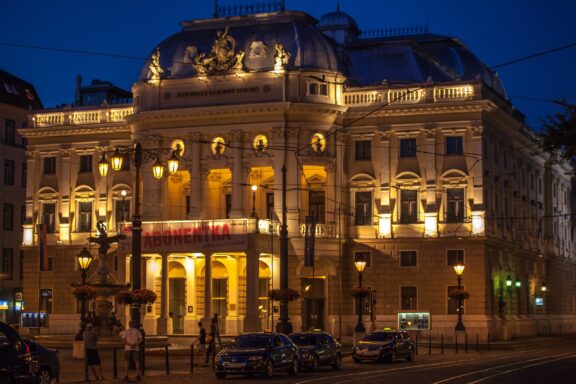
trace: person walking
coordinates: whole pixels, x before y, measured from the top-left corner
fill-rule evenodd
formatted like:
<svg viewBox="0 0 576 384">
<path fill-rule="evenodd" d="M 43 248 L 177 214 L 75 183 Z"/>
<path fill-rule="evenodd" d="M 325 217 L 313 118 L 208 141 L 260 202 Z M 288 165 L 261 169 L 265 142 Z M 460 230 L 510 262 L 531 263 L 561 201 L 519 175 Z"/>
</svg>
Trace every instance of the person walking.
<svg viewBox="0 0 576 384">
<path fill-rule="evenodd" d="M 208 338 L 208 348 L 206 352 L 205 365 L 206 366 L 208 365 L 211 354 L 215 354 L 216 339 L 218 341 L 220 349 L 222 346 L 219 332 L 218 323 L 218 315 L 219 314 L 215 313 L 212 318 L 210 322 L 210 332 Z"/>
<path fill-rule="evenodd" d="M 93 374 L 96 380 L 104 380 L 102 373 L 101 363 L 97 347 L 97 343 L 99 338 L 96 332 L 92 323 L 87 323 L 84 330 L 83 334 L 83 338 L 85 350 L 85 355 L 86 363 L 90 370 Z"/>
<path fill-rule="evenodd" d="M 200 320 L 198 323 L 199 332 L 198 341 L 198 349 L 199 353 L 202 357 L 206 352 L 206 342 L 207 334 L 202 322 Z"/>
<path fill-rule="evenodd" d="M 139 329 L 135 327 L 134 321 L 129 321 L 129 329 L 121 331 L 120 336 L 123 340 L 125 344 L 124 363 L 124 376 L 123 380 L 128 381 L 130 380 L 128 376 L 130 366 L 132 362 L 135 364 L 136 370 L 136 380 L 140 380 L 140 364 L 139 347 L 142 342 L 143 338 L 141 333 Z"/>
</svg>

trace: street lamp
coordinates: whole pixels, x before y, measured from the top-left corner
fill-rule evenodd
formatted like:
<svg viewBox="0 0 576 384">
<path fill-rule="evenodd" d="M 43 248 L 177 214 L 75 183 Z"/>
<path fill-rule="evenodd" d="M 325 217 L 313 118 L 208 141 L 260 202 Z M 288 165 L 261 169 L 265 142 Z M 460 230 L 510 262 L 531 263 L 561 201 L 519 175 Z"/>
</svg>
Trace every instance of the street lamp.
<svg viewBox="0 0 576 384">
<path fill-rule="evenodd" d="M 512 280 L 509 274 L 506 279 L 506 284 L 507 288 L 510 288 L 512 285 Z"/>
<path fill-rule="evenodd" d="M 257 185 L 253 185 L 251 186 L 252 194 L 252 210 L 251 217 L 257 217 L 255 205 L 256 199 L 256 192 L 258 188 L 258 186 Z"/>
<path fill-rule="evenodd" d="M 465 331 L 465 327 L 462 321 L 462 292 L 459 292 L 458 301 L 457 305 L 459 306 L 457 310 L 458 314 L 458 321 L 455 327 L 455 331 Z M 462 287 L 462 276 L 466 265 L 458 263 L 458 264 L 454 265 L 454 269 L 457 275 L 458 290 L 461 291 Z"/>
<path fill-rule="evenodd" d="M 172 155 L 168 161 L 168 169 L 170 174 L 174 174 L 178 168 L 178 160 L 181 155 L 182 151 L 180 144 L 176 144 L 175 148 L 150 148 L 143 149 L 140 143 L 136 142 L 133 147 L 116 147 L 114 151 L 109 155 L 110 159 L 110 164 L 113 170 L 118 171 L 122 168 L 122 164 L 126 155 L 133 163 L 135 167 L 134 194 L 134 208 L 131 232 L 132 236 L 131 249 L 132 254 L 131 265 L 131 286 L 133 290 L 141 288 L 141 256 L 142 228 L 140 200 L 141 168 L 142 164 L 156 159 L 152 167 L 153 174 L 156 179 L 161 179 L 164 171 L 164 166 L 160 160 L 160 155 L 171 151 Z M 140 305 L 132 305 L 130 308 L 130 318 L 134 323 L 136 327 L 140 326 Z M 99 170 L 102 177 L 106 176 L 108 172 L 108 163 L 105 152 L 99 163 Z"/>
<path fill-rule="evenodd" d="M 121 220 L 122 222 L 125 221 L 125 199 L 127 194 L 126 190 L 122 190 L 121 193 L 122 200 L 121 203 Z"/>
<path fill-rule="evenodd" d="M 521 281 L 519 277 L 517 277 L 515 281 L 515 286 L 516 288 L 520 288 L 521 286 Z"/>
<path fill-rule="evenodd" d="M 362 274 L 366 266 L 367 262 L 365 258 L 363 253 L 356 253 L 354 263 L 357 270 L 359 274 L 358 275 L 359 288 L 362 288 Z M 355 332 L 362 333 L 366 331 L 362 321 L 362 303 L 363 299 L 360 293 L 358 297 L 358 322 L 355 328 Z"/>
<path fill-rule="evenodd" d="M 547 291 L 547 287 L 545 282 L 542 282 L 541 289 L 542 292 L 546 292 Z"/>
<path fill-rule="evenodd" d="M 91 254 L 85 246 L 81 251 L 76 257 L 81 271 L 82 287 L 86 286 L 87 272 L 91 263 L 93 259 Z M 84 330 L 86 321 L 86 300 L 83 294 L 81 297 L 81 319 L 79 335 L 81 335 Z"/>
</svg>

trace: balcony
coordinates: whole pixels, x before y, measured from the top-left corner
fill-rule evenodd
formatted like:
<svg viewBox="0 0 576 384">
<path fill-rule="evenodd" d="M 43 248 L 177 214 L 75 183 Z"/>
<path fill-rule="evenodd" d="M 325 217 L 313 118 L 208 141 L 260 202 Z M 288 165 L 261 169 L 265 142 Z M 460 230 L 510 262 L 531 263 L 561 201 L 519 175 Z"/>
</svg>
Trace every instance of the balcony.
<svg viewBox="0 0 576 384">
<path fill-rule="evenodd" d="M 30 126 L 35 127 L 52 127 L 63 126 L 88 125 L 106 123 L 116 123 L 123 122 L 125 118 L 133 113 L 133 107 L 130 105 L 124 105 L 120 106 L 96 108 L 94 107 L 65 108 L 57 111 L 39 113 L 30 115 L 31 122 Z"/>
</svg>

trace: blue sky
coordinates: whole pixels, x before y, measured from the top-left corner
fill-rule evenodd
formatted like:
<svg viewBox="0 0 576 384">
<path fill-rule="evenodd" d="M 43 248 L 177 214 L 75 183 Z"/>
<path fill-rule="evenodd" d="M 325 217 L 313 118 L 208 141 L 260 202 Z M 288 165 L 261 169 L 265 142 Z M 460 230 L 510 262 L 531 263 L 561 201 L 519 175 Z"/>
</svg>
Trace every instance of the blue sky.
<svg viewBox="0 0 576 384">
<path fill-rule="evenodd" d="M 147 55 L 159 42 L 179 30 L 181 21 L 212 16 L 214 2 L 194 0 L 151 1 L 147 0 L 0 0 L 0 13 L 3 17 L 0 26 L 0 68 L 34 84 L 46 108 L 73 101 L 76 74 L 82 74 L 85 85 L 93 79 L 107 80 L 128 89 L 136 79 Z M 514 59 L 576 42 L 576 28 L 574 24 L 576 0 L 475 0 L 415 0 L 395 1 L 341 0 L 341 9 L 349 14 L 358 22 L 360 29 L 368 29 L 429 24 L 430 32 L 458 37 L 464 43 L 489 67 Z M 576 103 L 576 47 L 568 49 L 502 68 L 498 72 L 514 105 L 526 115 L 528 124 L 537 130 L 541 118 L 560 109 L 546 100 L 564 97 Z M 287 8 L 304 11 L 317 18 L 327 12 L 335 10 L 337 1 L 321 0 L 286 0 Z M 6 46 L 1 43 L 19 44 L 76 50 L 102 52 L 137 57 L 131 59 Z"/>
</svg>

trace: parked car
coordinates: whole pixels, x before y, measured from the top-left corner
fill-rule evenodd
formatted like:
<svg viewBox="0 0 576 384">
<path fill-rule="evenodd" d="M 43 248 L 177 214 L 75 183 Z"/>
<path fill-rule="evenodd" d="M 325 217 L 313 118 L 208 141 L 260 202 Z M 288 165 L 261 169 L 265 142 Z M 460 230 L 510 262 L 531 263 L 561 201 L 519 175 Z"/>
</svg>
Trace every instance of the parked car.
<svg viewBox="0 0 576 384">
<path fill-rule="evenodd" d="M 409 361 L 413 361 L 415 354 L 415 345 L 407 332 L 399 330 L 385 330 L 381 331 L 375 331 L 367 335 L 362 339 L 353 347 L 352 354 L 353 361 L 357 363 L 366 360 L 378 361 L 387 360 L 393 363 L 399 358 L 405 358 Z"/>
<path fill-rule="evenodd" d="M 58 355 L 56 350 L 46 348 L 37 342 L 24 338 L 23 340 L 28 347 L 33 359 L 36 361 L 36 374 L 35 374 L 38 384 L 49 384 L 52 379 L 56 379 L 59 375 L 60 365 Z"/>
<path fill-rule="evenodd" d="M 238 336 L 220 352 L 215 357 L 214 368 L 215 374 L 218 379 L 223 379 L 229 374 L 256 374 L 260 373 L 269 378 L 273 376 L 275 372 L 281 371 L 285 371 L 293 375 L 297 374 L 299 370 L 299 352 L 297 346 L 285 335 L 281 333 L 247 333 Z"/>
<path fill-rule="evenodd" d="M 32 383 L 35 379 L 35 373 L 37 368 L 36 363 L 31 354 L 29 348 L 17 332 L 6 323 L 0 322 L 0 384 Z"/>
<path fill-rule="evenodd" d="M 288 336 L 295 343 L 300 351 L 300 366 L 314 371 L 318 370 L 320 366 L 330 366 L 336 370 L 340 369 L 342 363 L 341 346 L 330 333 L 319 331 L 310 331 L 308 332 L 294 333 Z"/>
</svg>

